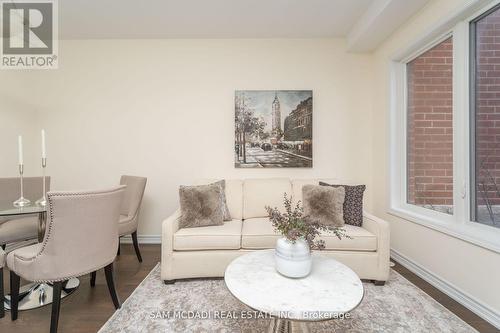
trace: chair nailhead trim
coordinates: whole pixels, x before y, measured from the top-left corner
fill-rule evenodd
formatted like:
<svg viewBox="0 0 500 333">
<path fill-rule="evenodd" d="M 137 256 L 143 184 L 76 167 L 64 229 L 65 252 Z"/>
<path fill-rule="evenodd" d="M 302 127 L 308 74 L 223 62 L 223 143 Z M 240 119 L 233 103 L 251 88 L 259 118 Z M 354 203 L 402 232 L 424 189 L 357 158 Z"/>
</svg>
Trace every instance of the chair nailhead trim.
<svg viewBox="0 0 500 333">
<path fill-rule="evenodd" d="M 22 261 L 33 261 L 43 253 L 48 242 L 51 237 L 52 233 L 53 221 L 54 216 L 53 215 L 53 204 L 52 197 L 67 197 L 76 196 L 83 197 L 90 196 L 96 194 L 104 194 L 117 192 L 123 190 L 123 187 L 120 187 L 114 190 L 95 191 L 73 192 L 47 192 L 47 199 L 49 203 L 49 207 L 50 217 L 49 221 L 46 221 L 46 229 L 43 241 L 42 242 L 42 246 L 38 253 L 34 256 L 30 258 L 25 258 L 15 254 L 14 255 L 15 258 Z M 30 281 L 39 283 L 50 282 L 54 282 L 63 281 L 90 273 L 96 270 L 91 270 L 87 272 L 79 275 L 66 277 L 54 280 L 39 280 L 33 279 Z M 105 265 L 100 268 L 107 266 L 114 261 L 114 256 L 113 259 Z M 17 273 L 14 266 L 12 267 L 13 271 Z"/>
</svg>

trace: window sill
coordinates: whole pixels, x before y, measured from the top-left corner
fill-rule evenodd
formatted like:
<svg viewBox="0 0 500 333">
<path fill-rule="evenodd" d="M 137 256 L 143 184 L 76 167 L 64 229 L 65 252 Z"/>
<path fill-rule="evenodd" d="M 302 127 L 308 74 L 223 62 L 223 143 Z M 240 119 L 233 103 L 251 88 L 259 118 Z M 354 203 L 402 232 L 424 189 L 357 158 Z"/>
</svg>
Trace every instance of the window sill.
<svg viewBox="0 0 500 333">
<path fill-rule="evenodd" d="M 402 208 L 389 208 L 388 214 L 398 217 L 437 231 L 472 244 L 492 251 L 500 254 L 500 228 L 497 228 L 473 222 L 465 221 L 461 223 L 459 222 L 449 222 L 408 211 Z"/>
</svg>

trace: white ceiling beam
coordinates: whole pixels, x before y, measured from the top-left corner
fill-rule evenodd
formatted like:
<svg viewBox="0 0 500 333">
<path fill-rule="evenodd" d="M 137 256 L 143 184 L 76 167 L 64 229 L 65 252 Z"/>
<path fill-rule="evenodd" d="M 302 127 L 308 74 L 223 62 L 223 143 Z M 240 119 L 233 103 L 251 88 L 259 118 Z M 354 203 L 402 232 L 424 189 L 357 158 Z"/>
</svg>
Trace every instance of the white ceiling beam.
<svg viewBox="0 0 500 333">
<path fill-rule="evenodd" d="M 400 26 L 429 2 L 429 0 L 375 0 L 358 20 L 349 33 L 347 37 L 347 42 L 349 51 L 354 52 L 370 52 L 374 50 Z"/>
</svg>

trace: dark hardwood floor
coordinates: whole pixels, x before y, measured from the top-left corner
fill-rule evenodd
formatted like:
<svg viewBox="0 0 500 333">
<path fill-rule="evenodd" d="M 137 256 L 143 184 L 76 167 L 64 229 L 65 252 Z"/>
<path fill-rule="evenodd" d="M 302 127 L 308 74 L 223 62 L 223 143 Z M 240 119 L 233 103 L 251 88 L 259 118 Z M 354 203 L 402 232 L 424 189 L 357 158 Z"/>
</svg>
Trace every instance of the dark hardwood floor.
<svg viewBox="0 0 500 333">
<path fill-rule="evenodd" d="M 95 288 L 90 288 L 90 277 L 86 276 L 81 278 L 81 285 L 76 292 L 62 301 L 59 323 L 59 332 L 86 333 L 95 333 L 107 321 L 114 311 L 114 307 L 107 288 L 103 270 L 98 272 Z M 126 244 L 121 246 L 121 254 L 117 259 L 115 265 L 115 280 L 118 294 L 122 303 L 160 260 L 160 245 L 141 245 L 141 249 L 143 260 L 142 264 L 138 262 L 132 245 Z M 402 266 L 396 263 L 395 270 L 480 332 L 491 333 L 500 331 Z M 48 306 L 34 310 L 20 312 L 17 322 L 10 321 L 10 313 L 6 312 L 6 317 L 0 320 L 0 332 L 19 333 L 38 333 L 49 332 L 51 306 Z M 5 268 L 4 273 L 5 279 L 4 283 L 7 293 L 9 284 L 8 272 Z"/>
<path fill-rule="evenodd" d="M 80 277 L 81 285 L 73 294 L 62 300 L 58 332 L 63 333 L 67 332 L 76 333 L 96 333 L 115 311 L 107 286 L 103 268 L 97 274 L 96 284 L 94 288 L 90 288 L 90 275 Z M 138 263 L 132 244 L 121 244 L 121 254 L 117 258 L 114 265 L 115 269 L 115 280 L 117 292 L 122 303 L 133 291 L 160 260 L 160 245 L 140 245 L 143 262 Z M 51 305 L 37 309 L 26 311 L 20 311 L 18 319 L 12 323 L 10 319 L 10 312 L 6 312 L 5 318 L 0 319 L 0 333 L 38 333 L 49 332 L 51 313 Z M 4 274 L 5 279 L 4 284 L 6 293 L 9 293 L 9 274 L 6 268 Z"/>
<path fill-rule="evenodd" d="M 400 264 L 393 260 L 397 264 L 392 268 L 403 276 L 437 301 L 449 310 L 473 327 L 481 333 L 496 333 L 500 332 L 498 329 L 457 302 L 427 282 L 416 275 Z"/>
</svg>

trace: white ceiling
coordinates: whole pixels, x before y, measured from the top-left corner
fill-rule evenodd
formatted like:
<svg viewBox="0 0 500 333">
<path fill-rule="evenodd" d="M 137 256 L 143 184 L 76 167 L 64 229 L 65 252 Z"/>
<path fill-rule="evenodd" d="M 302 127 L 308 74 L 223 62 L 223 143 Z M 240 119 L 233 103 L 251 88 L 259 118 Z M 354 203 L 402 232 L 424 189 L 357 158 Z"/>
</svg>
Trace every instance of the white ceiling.
<svg viewBox="0 0 500 333">
<path fill-rule="evenodd" d="M 336 37 L 345 36 L 356 21 L 368 6 L 372 0 L 149 0 L 145 1 L 131 0 L 89 0 L 87 1 L 59 1 L 60 19 L 60 32 L 63 38 L 71 39 L 92 38 L 223 38 L 324 37 Z"/>
<path fill-rule="evenodd" d="M 344 37 L 348 36 L 352 28 L 356 26 L 356 38 L 367 28 L 358 22 L 368 11 L 375 12 L 383 11 L 388 2 L 398 3 L 401 8 L 406 3 L 412 3 L 412 11 L 429 0 L 141 0 L 94 0 L 60 1 L 59 2 L 59 33 L 61 39 L 103 39 L 178 38 L 315 38 Z M 373 7 L 381 9 L 374 11 Z M 369 25 L 368 30 L 374 28 Z"/>
</svg>

